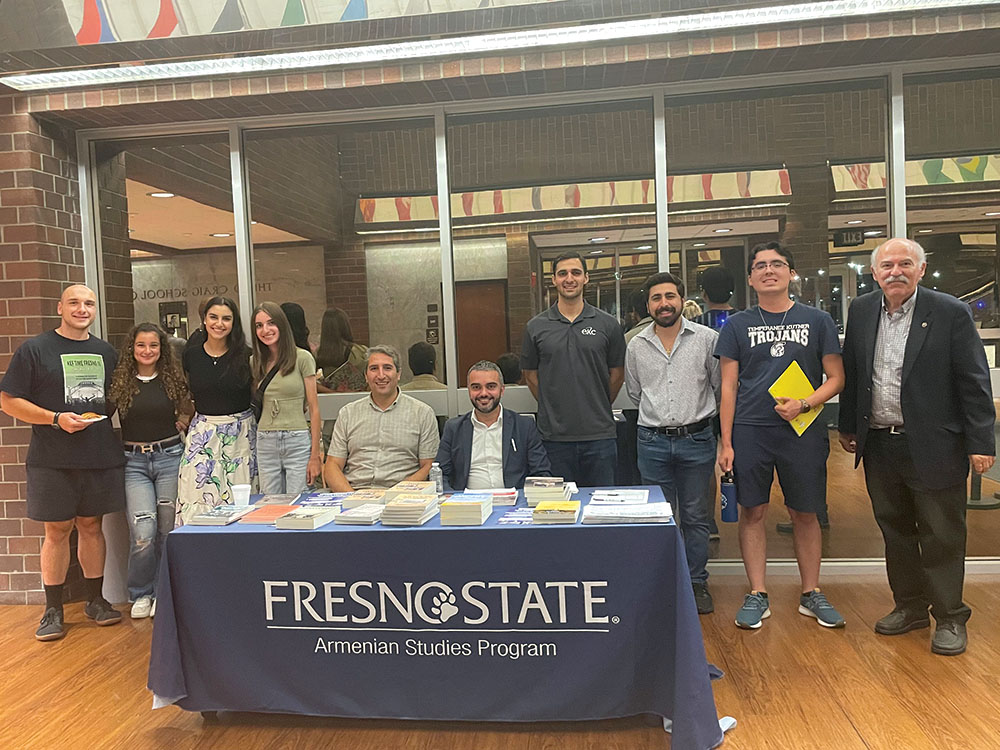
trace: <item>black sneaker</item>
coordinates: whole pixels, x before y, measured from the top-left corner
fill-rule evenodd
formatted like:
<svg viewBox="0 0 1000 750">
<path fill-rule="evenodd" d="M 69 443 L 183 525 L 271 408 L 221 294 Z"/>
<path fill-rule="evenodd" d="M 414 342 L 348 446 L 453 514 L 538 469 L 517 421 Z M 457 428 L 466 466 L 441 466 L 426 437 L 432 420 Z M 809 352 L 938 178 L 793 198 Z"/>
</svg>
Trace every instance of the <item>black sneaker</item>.
<svg viewBox="0 0 1000 750">
<path fill-rule="evenodd" d="M 87 603 L 84 610 L 86 617 L 95 621 L 97 625 L 101 626 L 112 625 L 120 622 L 122 616 L 120 612 L 116 610 L 101 595 L 95 599 Z"/>
<path fill-rule="evenodd" d="M 43 615 L 35 635 L 36 639 L 40 641 L 52 641 L 62 639 L 65 635 L 65 631 L 63 619 L 63 611 L 54 607 L 48 607 Z"/>
<path fill-rule="evenodd" d="M 708 614 L 714 612 L 714 604 L 713 599 L 705 583 L 694 582 L 692 586 L 698 614 Z"/>
</svg>

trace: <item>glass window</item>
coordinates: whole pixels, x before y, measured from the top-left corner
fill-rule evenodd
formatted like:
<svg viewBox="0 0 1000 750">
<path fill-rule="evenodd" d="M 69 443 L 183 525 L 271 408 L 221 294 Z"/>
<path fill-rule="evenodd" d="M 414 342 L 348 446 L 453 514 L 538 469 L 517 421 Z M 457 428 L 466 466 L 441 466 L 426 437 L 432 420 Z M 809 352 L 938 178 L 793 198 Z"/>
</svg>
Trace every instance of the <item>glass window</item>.
<svg viewBox="0 0 1000 750">
<path fill-rule="evenodd" d="M 555 302 L 551 281 L 551 260 L 566 251 L 576 251 L 586 258 L 589 274 L 584 299 L 619 319 L 627 327 L 635 323 L 629 314 L 630 294 L 656 269 L 656 244 L 652 101 L 642 100 L 508 111 L 448 117 L 447 134 L 455 265 L 459 383 L 464 386 L 467 369 L 480 359 L 495 360 L 506 352 L 520 352 L 524 328 L 530 318 Z"/>
<path fill-rule="evenodd" d="M 442 388 L 445 381 L 436 169 L 433 121 L 421 119 L 312 126 L 253 131 L 245 134 L 256 300 L 298 304 L 303 310 L 309 344 L 322 371 L 321 391 L 338 392 L 365 390 L 363 352 L 367 345 L 390 344 L 401 352 L 403 388 Z"/>
<path fill-rule="evenodd" d="M 710 266 L 722 266 L 734 275 L 735 292 L 729 303 L 738 308 L 755 303 L 747 283 L 746 254 L 756 243 L 779 240 L 794 254 L 799 278 L 792 289 L 796 299 L 830 312 L 842 332 L 850 299 L 869 290 L 871 285 L 854 272 L 852 263 L 866 263 L 867 254 L 885 237 L 887 218 L 885 194 L 885 84 L 880 79 L 671 97 L 666 100 L 668 199 L 671 251 L 678 254 L 689 295 L 706 308 L 709 302 L 701 292 L 701 273 Z"/>
<path fill-rule="evenodd" d="M 95 145 L 98 221 L 104 271 L 104 287 L 109 341 L 118 346 L 133 323 L 154 321 L 174 336 L 184 339 L 200 326 L 198 304 L 211 296 L 222 295 L 237 299 L 238 286 L 235 256 L 234 224 L 228 136 L 223 133 L 99 142 Z"/>
</svg>

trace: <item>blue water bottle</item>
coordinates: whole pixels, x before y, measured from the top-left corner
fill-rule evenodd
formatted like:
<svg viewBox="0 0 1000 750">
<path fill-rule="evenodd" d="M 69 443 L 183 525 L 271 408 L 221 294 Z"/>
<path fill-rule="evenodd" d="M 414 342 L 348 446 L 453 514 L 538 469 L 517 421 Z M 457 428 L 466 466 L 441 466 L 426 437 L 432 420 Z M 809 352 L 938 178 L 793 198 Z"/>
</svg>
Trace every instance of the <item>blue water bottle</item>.
<svg viewBox="0 0 1000 750">
<path fill-rule="evenodd" d="M 722 475 L 720 483 L 720 495 L 721 517 L 722 521 L 732 523 L 738 521 L 737 486 L 736 486 L 733 473 L 730 470 Z"/>
</svg>

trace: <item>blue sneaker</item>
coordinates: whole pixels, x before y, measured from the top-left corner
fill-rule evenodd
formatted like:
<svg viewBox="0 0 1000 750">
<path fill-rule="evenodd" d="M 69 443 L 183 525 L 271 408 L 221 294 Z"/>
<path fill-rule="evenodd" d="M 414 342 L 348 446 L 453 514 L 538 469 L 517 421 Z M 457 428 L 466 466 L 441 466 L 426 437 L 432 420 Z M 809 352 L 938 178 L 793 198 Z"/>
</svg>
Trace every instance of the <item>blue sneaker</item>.
<svg viewBox="0 0 1000 750">
<path fill-rule="evenodd" d="M 770 616 L 770 612 L 767 593 L 761 592 L 751 592 L 745 596 L 744 603 L 737 613 L 735 622 L 738 627 L 745 629 L 757 629 L 761 627 L 762 620 Z"/>
<path fill-rule="evenodd" d="M 799 613 L 816 618 L 820 625 L 829 628 L 840 628 L 845 626 L 845 620 L 828 601 L 823 593 L 818 588 L 807 594 L 802 594 L 800 598 Z"/>
</svg>

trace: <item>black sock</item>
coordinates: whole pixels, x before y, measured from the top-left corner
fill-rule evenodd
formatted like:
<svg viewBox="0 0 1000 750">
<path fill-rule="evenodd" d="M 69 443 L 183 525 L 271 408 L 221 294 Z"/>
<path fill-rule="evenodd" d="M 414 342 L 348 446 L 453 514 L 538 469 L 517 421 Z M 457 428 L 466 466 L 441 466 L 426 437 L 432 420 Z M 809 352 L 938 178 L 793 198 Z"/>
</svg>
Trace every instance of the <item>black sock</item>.
<svg viewBox="0 0 1000 750">
<path fill-rule="evenodd" d="M 102 596 L 103 580 L 103 576 L 95 578 L 84 578 L 84 581 L 86 589 L 87 601 L 91 602 Z"/>
<path fill-rule="evenodd" d="M 63 605 L 63 595 L 64 583 L 59 584 L 43 586 L 46 598 L 46 609 L 50 608 L 54 608 L 59 611 L 62 611 Z"/>
</svg>

